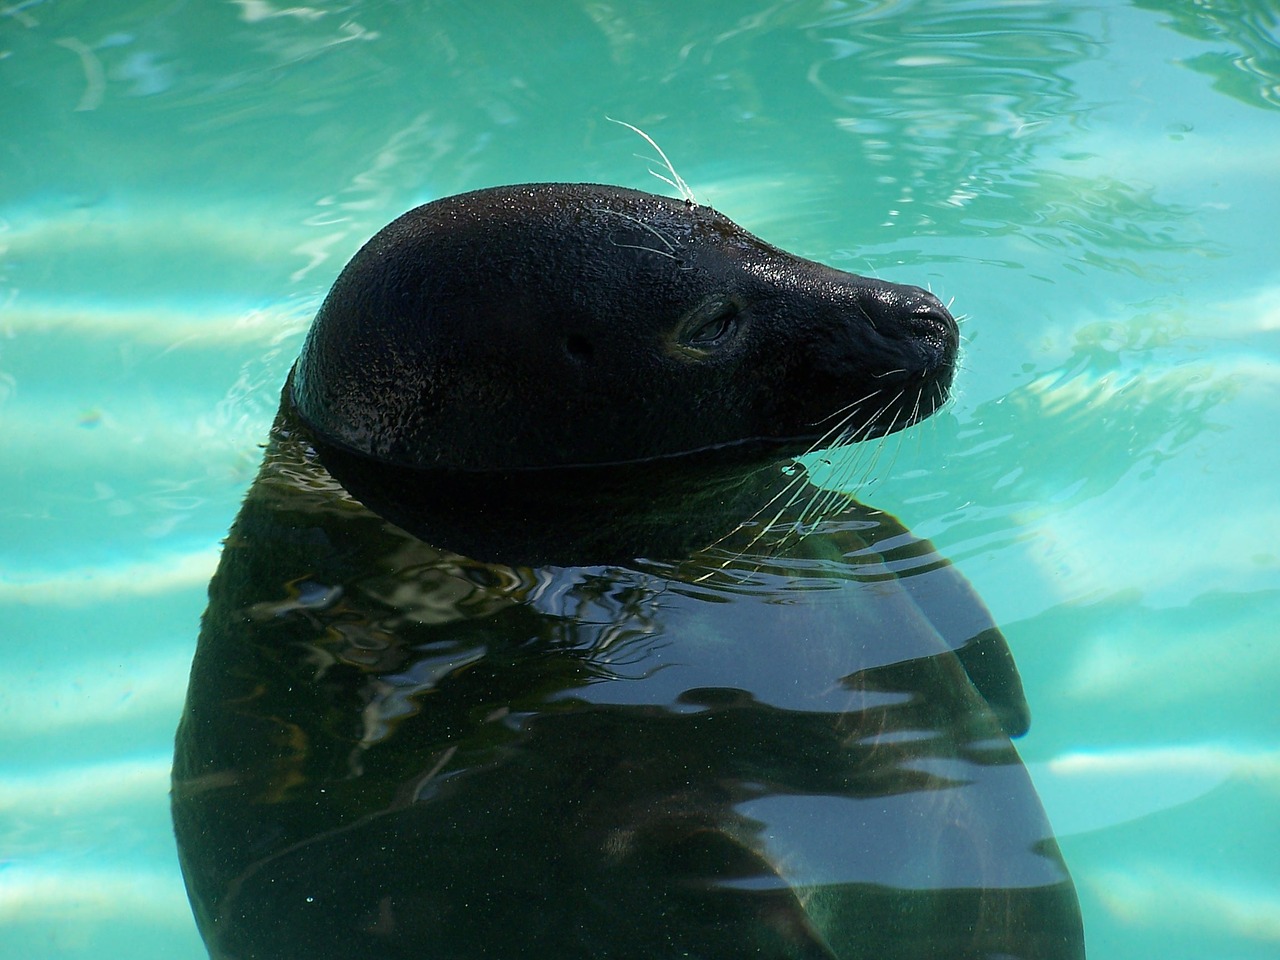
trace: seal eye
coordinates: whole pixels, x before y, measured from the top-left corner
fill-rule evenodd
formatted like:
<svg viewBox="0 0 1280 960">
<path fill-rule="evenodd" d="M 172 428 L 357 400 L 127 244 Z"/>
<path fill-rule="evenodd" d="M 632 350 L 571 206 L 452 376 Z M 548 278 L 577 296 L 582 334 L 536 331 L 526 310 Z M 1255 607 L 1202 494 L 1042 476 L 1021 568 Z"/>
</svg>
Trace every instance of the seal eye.
<svg viewBox="0 0 1280 960">
<path fill-rule="evenodd" d="M 688 319 L 680 336 L 680 342 L 685 346 L 700 350 L 712 349 L 730 340 L 737 329 L 740 310 L 739 305 L 732 300 L 722 299 L 715 299 L 704 304 L 695 310 Z"/>
</svg>

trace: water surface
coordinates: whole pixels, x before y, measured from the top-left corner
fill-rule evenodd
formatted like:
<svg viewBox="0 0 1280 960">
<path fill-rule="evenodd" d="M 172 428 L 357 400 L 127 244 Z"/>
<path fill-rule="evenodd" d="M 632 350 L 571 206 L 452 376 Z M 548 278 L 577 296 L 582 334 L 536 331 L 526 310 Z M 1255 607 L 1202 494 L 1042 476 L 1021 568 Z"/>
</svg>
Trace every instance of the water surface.
<svg viewBox="0 0 1280 960">
<path fill-rule="evenodd" d="M 30 957 L 200 957 L 173 851 L 166 797 L 171 740 L 217 547 L 253 474 L 281 383 L 312 312 L 345 259 L 380 225 L 413 204 L 475 186 L 531 180 L 591 180 L 664 190 L 647 172 L 649 148 L 606 116 L 634 122 L 656 137 L 699 196 L 771 243 L 842 268 L 929 286 L 965 318 L 967 346 L 954 405 L 860 463 L 861 495 L 935 541 L 973 580 L 1011 639 L 1034 718 L 1021 745 L 1081 893 L 1091 957 L 1272 957 L 1280 943 L 1280 828 L 1276 821 L 1280 592 L 1275 425 L 1280 409 L 1280 323 L 1274 225 L 1280 217 L 1280 28 L 1269 4 L 899 2 L 738 4 L 402 4 L 138 3 L 110 9 L 49 0 L 0 10 L 0 332 L 0 591 L 7 655 L 0 684 L 0 953 Z"/>
</svg>

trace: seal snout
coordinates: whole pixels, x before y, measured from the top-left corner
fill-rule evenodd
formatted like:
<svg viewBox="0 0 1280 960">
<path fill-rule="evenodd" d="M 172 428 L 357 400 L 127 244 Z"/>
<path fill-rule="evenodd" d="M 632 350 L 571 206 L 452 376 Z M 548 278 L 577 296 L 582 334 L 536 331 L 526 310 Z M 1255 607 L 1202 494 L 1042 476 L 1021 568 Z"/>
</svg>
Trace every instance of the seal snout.
<svg viewBox="0 0 1280 960">
<path fill-rule="evenodd" d="M 958 346 L 958 327 L 952 315 L 935 295 L 921 288 L 893 285 L 876 291 L 874 295 L 884 334 L 906 340 L 927 340 L 943 350 Z"/>
<path fill-rule="evenodd" d="M 929 416 L 943 404 L 949 395 L 959 346 L 959 330 L 956 320 L 937 297 L 922 288 L 876 280 L 864 280 L 860 304 L 861 318 L 874 331 L 875 347 L 864 352 L 861 357 L 875 357 L 880 370 L 871 370 L 880 406 L 866 432 L 867 437 L 885 435 L 912 425 Z"/>
<path fill-rule="evenodd" d="M 877 282 L 863 306 L 875 330 L 903 356 L 907 369 L 926 377 L 945 376 L 954 362 L 959 345 L 959 331 L 956 321 L 941 301 L 930 292 L 919 287 Z"/>
<path fill-rule="evenodd" d="M 919 348 L 928 370 L 932 371 L 951 366 L 954 361 L 959 344 L 959 330 L 956 320 L 938 298 L 927 291 L 919 290 L 917 299 L 902 319 L 903 328 Z"/>
</svg>

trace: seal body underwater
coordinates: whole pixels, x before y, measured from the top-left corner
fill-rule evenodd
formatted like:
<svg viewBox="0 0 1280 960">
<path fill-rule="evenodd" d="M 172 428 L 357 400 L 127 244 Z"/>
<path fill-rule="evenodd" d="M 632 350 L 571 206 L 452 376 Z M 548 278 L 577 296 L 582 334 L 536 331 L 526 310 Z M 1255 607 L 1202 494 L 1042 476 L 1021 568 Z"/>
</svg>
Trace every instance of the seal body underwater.
<svg viewBox="0 0 1280 960">
<path fill-rule="evenodd" d="M 795 456 L 889 434 L 927 417 L 947 398 L 958 342 L 955 320 L 926 291 L 846 274 L 772 248 L 711 209 L 617 187 L 545 184 L 483 190 L 418 207 L 379 232 L 346 266 L 320 310 L 285 389 L 262 468 L 229 535 L 210 593 L 177 742 L 172 804 L 184 876 L 200 929 L 213 958 L 736 958 L 1082 957 L 1079 905 L 1058 848 L 1012 741 L 1029 722 L 1018 674 L 1000 632 L 961 574 L 889 516 L 813 486 Z"/>
</svg>

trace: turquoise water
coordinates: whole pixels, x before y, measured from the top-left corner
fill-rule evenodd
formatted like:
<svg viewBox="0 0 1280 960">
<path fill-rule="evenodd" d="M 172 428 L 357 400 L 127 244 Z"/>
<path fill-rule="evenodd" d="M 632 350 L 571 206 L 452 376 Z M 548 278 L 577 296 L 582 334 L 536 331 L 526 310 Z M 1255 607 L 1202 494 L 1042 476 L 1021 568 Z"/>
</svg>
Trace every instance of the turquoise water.
<svg viewBox="0 0 1280 960">
<path fill-rule="evenodd" d="M 201 957 L 175 860 L 166 798 L 171 741 L 217 547 L 253 474 L 280 386 L 317 304 L 346 258 L 380 225 L 413 204 L 468 188 L 527 180 L 592 180 L 657 190 L 642 141 L 605 117 L 634 122 L 656 137 L 698 196 L 772 243 L 848 270 L 929 286 L 965 318 L 967 345 L 954 404 L 886 447 L 863 497 L 935 541 L 972 579 L 1010 637 L 1034 715 L 1021 746 L 1078 885 L 1092 958 L 1273 957 L 1280 948 L 1280 706 L 1280 557 L 1274 480 L 1280 464 L 1280 284 L 1275 223 L 1280 222 L 1280 26 L 1270 4 L 909 2 L 737 4 L 281 4 L 245 0 L 204 4 L 13 3 L 0 14 L 0 604 L 6 626 L 0 680 L 0 955 L 19 957 Z"/>
</svg>

